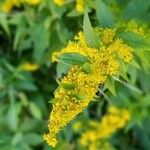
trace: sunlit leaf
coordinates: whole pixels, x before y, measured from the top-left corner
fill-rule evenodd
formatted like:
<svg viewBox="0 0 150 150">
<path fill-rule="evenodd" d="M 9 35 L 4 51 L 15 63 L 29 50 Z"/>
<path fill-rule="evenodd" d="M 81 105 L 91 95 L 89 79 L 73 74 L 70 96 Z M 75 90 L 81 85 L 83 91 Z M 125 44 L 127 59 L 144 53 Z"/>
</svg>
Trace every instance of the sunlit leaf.
<svg viewBox="0 0 150 150">
<path fill-rule="evenodd" d="M 98 47 L 99 45 L 99 41 L 97 36 L 96 33 L 95 33 L 93 28 L 92 27 L 89 17 L 87 12 L 85 12 L 84 17 L 83 25 L 83 29 L 87 44 L 91 47 Z"/>
<path fill-rule="evenodd" d="M 58 59 L 59 61 L 66 64 L 71 65 L 81 65 L 87 62 L 90 62 L 90 60 L 85 56 L 78 53 L 65 53 L 61 55 L 58 57 Z"/>
</svg>

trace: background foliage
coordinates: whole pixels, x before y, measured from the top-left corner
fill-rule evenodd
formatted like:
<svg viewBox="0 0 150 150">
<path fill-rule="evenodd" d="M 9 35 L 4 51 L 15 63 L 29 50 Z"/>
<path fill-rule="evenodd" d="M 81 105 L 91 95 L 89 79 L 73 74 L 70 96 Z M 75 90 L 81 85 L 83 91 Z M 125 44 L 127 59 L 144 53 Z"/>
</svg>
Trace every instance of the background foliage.
<svg viewBox="0 0 150 150">
<path fill-rule="evenodd" d="M 51 106 L 48 101 L 53 98 L 53 91 L 57 88 L 58 84 L 55 79 L 61 76 L 64 70 L 63 66 L 57 66 L 51 63 L 51 55 L 53 51 L 56 51 L 66 45 L 69 40 L 73 39 L 73 37 L 78 31 L 82 30 L 83 20 L 83 14 L 76 11 L 74 2 L 68 3 L 60 7 L 54 4 L 52 0 L 44 0 L 37 5 L 22 4 L 18 7 L 17 5 L 8 13 L 1 11 L 0 14 L 0 75 L 0 150 L 48 150 L 52 149 L 44 143 L 42 137 L 43 133 L 47 130 L 48 119 Z M 89 119 L 98 119 L 105 111 L 109 103 L 113 103 L 115 105 L 128 108 L 133 114 L 133 118 L 125 129 L 114 134 L 111 141 L 115 148 L 121 150 L 127 149 L 132 150 L 150 150 L 150 120 L 149 116 L 150 112 L 150 58 L 150 51 L 143 51 L 139 49 L 145 49 L 143 42 L 137 44 L 139 48 L 138 55 L 140 56 L 137 64 L 133 65 L 137 67 L 130 67 L 128 71 L 127 78 L 129 82 L 117 80 L 115 87 L 112 80 L 107 85 L 108 90 L 104 88 L 105 94 L 101 96 L 100 100 L 92 103 L 90 105 L 79 117 L 74 120 L 61 132 L 60 137 L 61 141 L 57 147 L 53 149 L 61 150 L 66 149 L 75 149 L 76 142 L 79 132 L 77 135 L 72 128 L 73 124 L 77 121 L 81 121 L 86 123 Z M 105 27 L 113 26 L 115 22 L 118 24 L 132 20 L 136 20 L 140 24 L 146 26 L 148 34 L 149 33 L 150 17 L 150 0 L 108 0 L 100 1 L 96 0 L 97 6 L 93 5 L 94 1 L 89 6 L 92 10 L 90 13 L 90 19 L 93 26 L 97 26 L 99 21 L 100 26 Z M 4 1 L 0 1 L 1 7 Z M 113 96 L 115 92 L 117 96 Z"/>
</svg>

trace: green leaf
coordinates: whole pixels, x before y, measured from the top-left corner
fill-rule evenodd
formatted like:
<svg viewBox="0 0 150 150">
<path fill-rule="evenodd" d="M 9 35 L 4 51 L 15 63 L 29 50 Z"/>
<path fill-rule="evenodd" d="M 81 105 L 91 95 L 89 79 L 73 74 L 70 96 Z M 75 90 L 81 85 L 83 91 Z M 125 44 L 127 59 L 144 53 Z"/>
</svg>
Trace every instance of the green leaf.
<svg viewBox="0 0 150 150">
<path fill-rule="evenodd" d="M 82 94 L 76 93 L 70 95 L 78 100 L 85 100 L 86 98 L 86 96 Z"/>
<path fill-rule="evenodd" d="M 127 5 L 124 11 L 123 15 L 124 19 L 133 19 L 138 18 L 142 16 L 146 13 L 150 6 L 150 1 L 148 0 L 131 0 Z"/>
<path fill-rule="evenodd" d="M 109 10 L 106 6 L 104 2 L 101 0 L 96 0 L 95 5 L 96 3 L 96 12 L 99 24 L 101 27 L 113 27 L 114 25 L 114 21 L 113 16 Z"/>
<path fill-rule="evenodd" d="M 78 53 L 65 53 L 61 55 L 58 57 L 58 60 L 62 63 L 70 65 L 81 65 L 87 62 L 90 62 L 88 58 L 85 56 Z"/>
<path fill-rule="evenodd" d="M 68 71 L 70 67 L 69 65 L 62 63 L 58 63 L 56 69 L 57 74 L 57 78 L 61 78 L 64 73 L 65 75 Z"/>
<path fill-rule="evenodd" d="M 75 10 L 77 9 L 74 9 L 74 10 L 73 10 L 66 15 L 69 17 L 76 17 L 81 15 L 83 14 Z"/>
<path fill-rule="evenodd" d="M 119 62 L 120 66 L 119 73 L 121 77 L 122 77 L 127 81 L 128 81 L 127 70 L 127 66 L 121 59 Z"/>
<path fill-rule="evenodd" d="M 83 27 L 84 33 L 86 40 L 87 44 L 91 47 L 98 47 L 99 45 L 99 41 L 98 37 L 94 31 L 90 22 L 89 17 L 87 12 L 85 12 L 84 16 Z"/>
<path fill-rule="evenodd" d="M 29 91 L 36 91 L 37 89 L 37 88 L 31 80 L 19 80 L 15 82 L 17 83 L 16 84 L 17 88 Z"/>
<path fill-rule="evenodd" d="M 143 94 L 143 91 L 142 91 L 137 87 L 133 85 L 132 85 L 129 83 L 127 83 L 119 79 L 120 78 L 113 77 L 113 79 L 114 79 L 122 84 L 128 88 L 132 91 L 137 93 L 138 94 Z"/>
<path fill-rule="evenodd" d="M 138 69 L 142 69 L 141 68 L 139 64 L 136 60 L 132 60 L 130 63 L 132 66 Z"/>
<path fill-rule="evenodd" d="M 32 101 L 29 105 L 29 109 L 31 113 L 35 118 L 40 120 L 42 117 L 42 115 L 40 110 Z"/>
<path fill-rule="evenodd" d="M 10 31 L 8 22 L 7 17 L 7 15 L 0 15 L 0 24 L 4 30 L 8 35 L 10 35 Z"/>
<path fill-rule="evenodd" d="M 16 144 L 20 143 L 20 141 L 21 141 L 23 136 L 21 132 L 17 132 L 19 133 L 16 133 L 12 140 L 12 145 L 18 145 Z"/>
<path fill-rule="evenodd" d="M 21 103 L 15 103 L 17 104 L 12 103 L 10 106 L 8 113 L 6 117 L 7 117 L 7 121 L 10 128 L 10 129 L 14 131 L 17 130 L 18 124 L 18 118 L 19 120 L 18 116 L 20 112 L 21 108 Z"/>
<path fill-rule="evenodd" d="M 66 84 L 68 83 L 61 83 L 61 85 L 64 89 L 69 90 L 75 90 L 75 88 L 78 87 L 74 84 L 72 83 Z"/>
<path fill-rule="evenodd" d="M 27 95 L 26 94 L 22 92 L 18 92 L 17 94 L 22 103 L 23 106 L 27 107 L 29 102 L 28 101 Z"/>
<path fill-rule="evenodd" d="M 54 98 L 50 100 L 49 103 L 54 104 L 56 103 L 58 99 L 56 98 Z"/>
<path fill-rule="evenodd" d="M 108 88 L 111 93 L 115 96 L 116 96 L 116 94 L 115 83 L 113 79 L 109 77 L 109 79 L 108 77 L 105 83 L 106 88 Z"/>
<path fill-rule="evenodd" d="M 36 129 L 39 125 L 39 123 L 38 125 L 39 121 L 35 119 L 30 117 L 30 118 L 27 116 L 26 115 L 21 123 L 20 121 L 20 131 L 22 131 L 24 133 L 30 132 L 34 130 L 35 130 L 35 127 Z M 30 121 L 30 125 L 29 127 L 29 123 Z"/>
<path fill-rule="evenodd" d="M 24 35 L 26 31 L 26 27 L 25 26 L 21 24 L 21 25 L 18 26 L 16 31 L 13 45 L 13 49 L 16 50 L 17 50 L 19 45 L 20 41 L 22 41 L 23 35 Z"/>
<path fill-rule="evenodd" d="M 144 38 L 144 37 L 132 32 L 123 32 L 118 35 L 118 36 L 124 40 L 122 41 L 124 41 L 129 45 L 134 48 L 139 49 L 146 50 L 150 50 L 150 44 L 148 39 Z"/>
<path fill-rule="evenodd" d="M 150 51 L 139 51 L 140 52 L 136 52 L 136 54 L 138 57 L 140 61 L 140 63 L 145 72 L 149 72 L 150 66 L 150 61 L 149 61 Z M 148 52 L 149 52 L 148 54 L 147 52 Z"/>
<path fill-rule="evenodd" d="M 138 72 L 139 80 L 142 90 L 146 93 L 149 93 L 150 89 L 150 85 L 149 82 L 146 81 L 150 81 L 150 75 L 145 73 L 146 72 L 140 72 L 139 74 Z"/>
<path fill-rule="evenodd" d="M 35 24 L 34 26 L 33 24 L 33 28 L 32 26 L 30 33 L 31 31 L 31 38 L 34 44 L 34 51 L 33 55 L 34 59 L 39 60 L 42 58 L 43 54 L 46 49 L 47 47 L 48 49 L 49 43 L 49 32 L 45 27 L 43 24 Z"/>
<path fill-rule="evenodd" d="M 87 74 L 91 74 L 93 70 L 93 69 L 90 63 L 85 63 L 84 65 L 83 63 L 82 70 L 83 72 Z"/>
<path fill-rule="evenodd" d="M 41 144 L 43 141 L 42 136 L 35 133 L 27 133 L 29 134 L 25 134 L 23 137 L 23 142 L 27 144 L 27 145 L 36 146 L 39 144 Z"/>
</svg>

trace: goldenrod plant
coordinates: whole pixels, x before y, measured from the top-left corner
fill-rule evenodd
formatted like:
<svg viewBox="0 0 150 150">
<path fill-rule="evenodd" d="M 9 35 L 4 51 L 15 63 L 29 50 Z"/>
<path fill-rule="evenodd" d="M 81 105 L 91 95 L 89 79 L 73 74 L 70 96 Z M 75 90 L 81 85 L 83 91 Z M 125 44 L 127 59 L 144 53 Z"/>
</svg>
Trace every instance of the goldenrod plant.
<svg viewBox="0 0 150 150">
<path fill-rule="evenodd" d="M 53 53 L 53 60 L 62 63 L 70 65 L 75 65 L 70 68 L 67 76 L 61 79 L 59 88 L 56 90 L 55 95 L 56 103 L 54 103 L 52 112 L 51 113 L 49 123 L 50 121 L 49 127 L 50 133 L 44 137 L 49 144 L 53 146 L 56 142 L 55 137 L 59 130 L 63 127 L 69 122 L 73 119 L 87 107 L 89 103 L 95 95 L 99 88 L 100 84 L 104 84 L 108 76 L 117 75 L 121 67 L 120 62 L 125 63 L 129 63 L 132 59 L 132 48 L 130 47 L 117 37 L 115 37 L 116 32 L 115 29 L 97 29 L 95 32 L 93 29 L 93 33 L 98 38 L 91 40 L 89 44 L 86 42 L 86 38 L 82 32 L 78 32 L 80 33 L 74 38 L 78 41 L 68 43 L 70 44 L 59 52 Z M 85 22 L 88 18 L 86 13 L 85 18 Z"/>
<path fill-rule="evenodd" d="M 1 0 L 0 3 L 0 105 L 0 150 L 71 150 L 150 150 L 150 132 L 149 128 L 150 124 L 149 110 L 150 104 L 150 86 L 149 82 L 150 78 L 150 21 L 150 0 L 48 0 Z"/>
</svg>

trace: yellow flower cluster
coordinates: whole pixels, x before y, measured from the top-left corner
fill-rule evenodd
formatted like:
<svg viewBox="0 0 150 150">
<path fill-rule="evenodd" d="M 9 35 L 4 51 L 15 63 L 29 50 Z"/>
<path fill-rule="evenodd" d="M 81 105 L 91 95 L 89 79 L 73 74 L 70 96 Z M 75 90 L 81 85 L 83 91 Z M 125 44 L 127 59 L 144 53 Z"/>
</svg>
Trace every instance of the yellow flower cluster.
<svg viewBox="0 0 150 150">
<path fill-rule="evenodd" d="M 64 5 L 65 1 L 66 0 L 54 0 L 54 3 L 59 6 L 60 6 Z"/>
<path fill-rule="evenodd" d="M 108 109 L 108 113 L 102 118 L 101 122 L 96 122 L 96 120 L 93 127 L 93 124 L 90 124 L 90 130 L 86 131 L 82 134 L 80 140 L 79 138 L 79 142 L 81 145 L 89 147 L 89 150 L 93 149 L 93 150 L 97 150 L 97 149 L 99 145 L 103 139 L 108 138 L 117 130 L 123 128 L 129 120 L 130 120 L 131 116 L 130 112 L 126 109 L 122 109 L 112 106 Z M 95 149 L 94 148 L 90 148 L 93 144 L 95 147 Z"/>
<path fill-rule="evenodd" d="M 145 27 L 143 26 L 141 26 L 138 24 L 133 20 L 129 22 L 128 22 L 126 26 L 125 24 L 126 28 L 126 31 L 134 32 L 135 33 L 143 36 L 144 34 L 145 36 Z"/>
<path fill-rule="evenodd" d="M 1 10 L 6 13 L 9 13 L 13 8 L 14 7 L 19 7 L 20 5 L 26 3 L 24 4 L 33 5 L 39 5 L 37 4 L 41 3 L 42 0 L 5 0 L 3 6 L 2 4 Z"/>
<path fill-rule="evenodd" d="M 61 51 L 53 53 L 52 60 L 58 62 L 58 57 L 65 53 L 78 53 L 88 57 L 91 63 L 89 64 L 92 70 L 89 74 L 82 70 L 82 66 L 76 65 L 71 67 L 71 68 L 66 76 L 62 78 L 60 84 L 58 88 L 54 94 L 56 102 L 53 105 L 52 111 L 50 115 L 48 129 L 49 127 L 49 133 L 44 135 L 44 138 L 50 146 L 55 146 L 57 142 L 56 137 L 59 131 L 87 107 L 89 103 L 92 99 L 98 90 L 100 84 L 105 82 L 107 76 L 116 74 L 119 70 L 119 59 L 125 62 L 129 62 L 132 58 L 132 49 L 121 40 L 115 37 L 115 29 L 100 29 L 98 34 L 98 30 L 96 28 L 95 32 L 100 36 L 102 40 L 100 44 L 99 48 L 92 48 L 87 45 L 85 36 L 84 36 L 83 32 L 79 32 L 79 34 L 75 37 L 75 41 L 69 42 L 69 44 L 64 48 Z M 72 87 L 69 89 L 65 87 Z"/>
<path fill-rule="evenodd" d="M 82 13 L 83 11 L 84 13 L 85 5 L 85 1 L 83 0 L 77 0 L 76 5 L 76 9 L 77 11 Z"/>
<path fill-rule="evenodd" d="M 84 12 L 85 8 L 85 4 L 86 4 L 85 0 L 76 0 L 76 10 L 81 13 Z M 56 5 L 61 6 L 65 4 L 65 0 L 54 0 L 54 2 Z"/>
<path fill-rule="evenodd" d="M 106 142 L 102 142 L 96 141 L 98 142 L 95 142 L 89 145 L 88 150 L 115 150 L 112 145 L 108 142 L 104 141 Z"/>
</svg>

